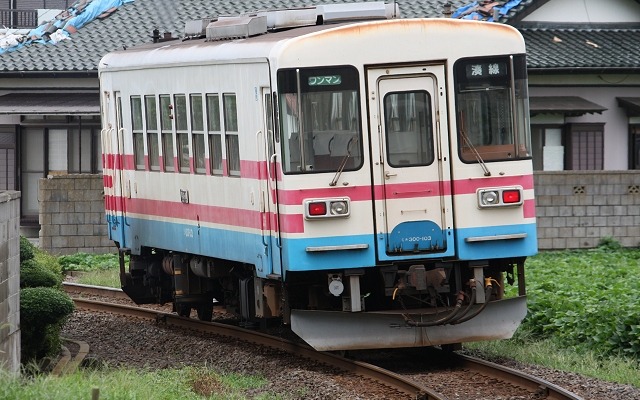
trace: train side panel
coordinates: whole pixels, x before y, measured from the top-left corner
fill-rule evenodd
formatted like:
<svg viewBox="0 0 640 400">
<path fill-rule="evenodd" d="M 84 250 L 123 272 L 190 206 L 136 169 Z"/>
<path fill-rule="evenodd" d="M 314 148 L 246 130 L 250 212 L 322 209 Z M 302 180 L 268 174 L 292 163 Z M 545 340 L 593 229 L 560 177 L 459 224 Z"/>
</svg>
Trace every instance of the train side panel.
<svg viewBox="0 0 640 400">
<path fill-rule="evenodd" d="M 228 171 L 211 171 L 211 147 L 207 142 L 206 171 L 193 172 L 194 155 L 191 149 L 189 170 L 180 169 L 180 150 L 176 140 L 172 154 L 160 153 L 161 159 L 170 158 L 174 171 L 169 171 L 163 166 L 161 171 L 136 168 L 134 144 L 121 138 L 129 134 L 131 116 L 130 107 L 122 107 L 124 127 L 119 135 L 110 136 L 112 154 L 105 154 L 106 158 L 123 159 L 106 172 L 112 179 L 114 188 L 105 201 L 108 209 L 111 238 L 136 255 L 145 247 L 179 251 L 258 265 L 267 274 L 272 272 L 270 257 L 266 244 L 270 240 L 269 223 L 273 211 L 269 210 L 266 198 L 266 162 L 264 158 L 264 142 L 261 88 L 269 87 L 267 62 L 259 64 L 189 66 L 103 73 L 103 88 L 108 87 L 108 81 L 122 101 L 130 101 L 132 96 L 195 95 L 201 96 L 216 95 L 220 98 L 220 109 L 224 109 L 223 96 L 232 95 L 236 100 L 237 124 L 238 152 L 242 155 L 239 173 L 229 176 Z M 222 156 L 227 160 L 229 147 L 223 142 Z M 145 154 L 149 154 L 149 140 L 144 140 Z M 230 128 L 221 114 L 222 129 Z M 157 112 L 175 112 L 173 98 L 171 108 Z M 194 138 L 189 134 L 190 149 Z M 189 131 L 193 131 L 190 120 Z M 117 154 L 118 147 L 123 155 Z"/>
</svg>

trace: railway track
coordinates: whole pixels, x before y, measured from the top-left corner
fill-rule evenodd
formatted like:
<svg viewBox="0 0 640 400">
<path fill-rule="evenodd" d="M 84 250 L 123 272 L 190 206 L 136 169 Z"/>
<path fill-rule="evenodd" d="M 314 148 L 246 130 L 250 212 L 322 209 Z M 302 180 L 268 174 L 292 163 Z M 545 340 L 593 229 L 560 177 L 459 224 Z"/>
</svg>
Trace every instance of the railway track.
<svg viewBox="0 0 640 400">
<path fill-rule="evenodd" d="M 122 291 L 115 289 L 65 283 L 65 290 L 71 294 L 78 309 L 90 311 L 104 312 L 149 320 L 159 324 L 233 338 L 283 351 L 290 354 L 327 365 L 377 382 L 410 398 L 430 400 L 446 400 L 446 396 L 434 389 L 428 378 L 424 380 L 416 379 L 402 372 L 395 372 L 372 363 L 345 358 L 332 353 L 318 352 L 307 346 L 278 337 L 272 336 L 226 324 L 204 322 L 153 309 L 114 303 L 110 301 L 101 301 L 78 297 L 73 295 L 93 296 L 110 299 L 129 299 Z M 455 364 L 457 370 L 462 370 L 466 374 L 473 374 L 485 377 L 487 382 L 500 382 L 531 394 L 537 399 L 562 400 L 582 400 L 582 398 L 554 384 L 525 373 L 472 357 L 452 353 L 447 355 L 449 365 Z"/>
</svg>

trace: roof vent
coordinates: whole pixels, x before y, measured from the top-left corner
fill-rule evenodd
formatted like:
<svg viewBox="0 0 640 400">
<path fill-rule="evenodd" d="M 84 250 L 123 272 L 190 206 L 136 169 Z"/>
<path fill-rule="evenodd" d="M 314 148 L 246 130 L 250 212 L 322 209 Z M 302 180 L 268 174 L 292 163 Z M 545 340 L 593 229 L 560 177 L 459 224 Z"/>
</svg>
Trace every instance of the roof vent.
<svg viewBox="0 0 640 400">
<path fill-rule="evenodd" d="M 210 40 L 236 39 L 241 38 L 245 38 L 262 34 L 267 33 L 267 16 L 251 16 L 229 17 L 221 17 L 216 21 L 209 23 L 206 28 L 206 38 Z"/>
<path fill-rule="evenodd" d="M 360 2 L 362 3 L 334 4 L 286 9 L 268 10 L 234 16 L 220 17 L 206 26 L 206 38 L 210 40 L 237 39 L 263 34 L 270 30 L 274 30 L 347 21 L 375 19 L 390 19 L 399 17 L 399 10 L 396 3 L 388 4 L 381 2 Z M 200 30 L 206 20 L 188 22 L 184 32 L 188 36 L 196 36 L 201 35 Z"/>
<path fill-rule="evenodd" d="M 371 19 L 388 19 L 397 17 L 399 12 L 396 4 L 386 4 L 383 2 L 367 2 L 363 3 L 334 4 L 324 5 L 320 5 L 316 7 L 318 11 L 318 15 L 322 17 L 324 23 L 341 21 L 346 20 Z"/>
<path fill-rule="evenodd" d="M 276 29 L 297 27 L 304 26 L 316 25 L 318 18 L 316 7 L 305 7 L 303 8 L 298 8 L 262 11 L 257 14 L 260 15 L 265 15 L 267 18 L 268 29 L 272 30 Z"/>
<path fill-rule="evenodd" d="M 200 37 L 205 36 L 207 26 L 212 22 L 213 18 L 204 18 L 196 20 L 186 21 L 185 26 L 185 33 L 184 31 L 186 37 Z"/>
</svg>

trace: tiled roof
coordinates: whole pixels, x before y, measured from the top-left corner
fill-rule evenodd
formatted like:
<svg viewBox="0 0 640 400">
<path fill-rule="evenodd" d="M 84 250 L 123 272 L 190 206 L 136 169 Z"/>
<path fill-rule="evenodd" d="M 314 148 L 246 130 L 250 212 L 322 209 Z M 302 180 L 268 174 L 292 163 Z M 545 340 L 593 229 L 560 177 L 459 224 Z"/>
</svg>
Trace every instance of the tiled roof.
<svg viewBox="0 0 640 400">
<path fill-rule="evenodd" d="M 258 10 L 291 7 L 300 7 L 316 4 L 343 3 L 344 0 L 256 0 L 245 1 L 218 0 L 135 0 L 120 6 L 116 12 L 104 19 L 95 19 L 70 36 L 70 40 L 63 40 L 54 45 L 50 44 L 34 43 L 11 52 L 0 54 L 0 72 L 96 72 L 99 61 L 103 55 L 113 50 L 151 42 L 152 30 L 157 28 L 162 32 L 172 32 L 174 37 L 181 37 L 186 21 L 210 16 L 229 15 Z M 441 17 L 443 0 L 411 0 L 398 2 L 402 17 Z M 454 8 L 465 3 L 465 1 L 450 1 Z"/>
<path fill-rule="evenodd" d="M 640 27 L 621 29 L 611 29 L 582 27 L 566 28 L 519 28 L 526 41 L 528 59 L 527 60 L 529 70 L 553 69 L 557 71 L 598 70 L 640 71 Z"/>
<path fill-rule="evenodd" d="M 161 32 L 171 32 L 173 36 L 182 37 L 186 21 L 211 16 L 230 15 L 257 10 L 307 6 L 312 4 L 342 3 L 346 0 L 139 0 L 134 0 L 119 7 L 117 11 L 104 19 L 93 20 L 70 36 L 70 40 L 63 40 L 55 45 L 35 43 L 15 51 L 0 54 L 0 73 L 78 72 L 96 74 L 99 61 L 103 55 L 113 50 L 151 42 L 152 31 L 157 28 Z M 567 29 L 519 27 L 525 38 L 530 66 L 535 69 L 611 68 L 640 70 L 640 29 L 595 29 L 587 27 Z M 443 5 L 448 0 L 397 0 L 402 17 L 442 17 Z M 499 22 L 519 25 L 522 18 L 549 0 L 511 0 L 503 3 L 512 5 L 507 14 L 500 17 Z M 449 0 L 453 11 L 477 1 L 469 0 Z M 560 38 L 562 42 L 554 41 L 554 37 Z"/>
</svg>

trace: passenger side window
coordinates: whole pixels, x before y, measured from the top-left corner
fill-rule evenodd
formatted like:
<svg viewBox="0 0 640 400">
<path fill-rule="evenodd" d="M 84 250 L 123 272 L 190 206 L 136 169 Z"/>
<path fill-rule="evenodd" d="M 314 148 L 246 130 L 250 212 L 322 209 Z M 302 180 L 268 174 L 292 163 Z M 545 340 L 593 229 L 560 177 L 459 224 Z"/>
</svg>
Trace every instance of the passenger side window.
<svg viewBox="0 0 640 400">
<path fill-rule="evenodd" d="M 206 94 L 207 117 L 209 146 L 209 152 L 211 173 L 214 175 L 223 175 L 223 157 L 222 152 L 221 125 L 219 95 L 217 94 Z"/>
<path fill-rule="evenodd" d="M 169 95 L 160 95 L 160 111 L 162 150 L 162 162 L 164 169 L 164 171 L 171 172 L 175 171 L 174 162 L 174 152 L 172 124 L 173 112 L 171 103 L 171 99 Z"/>
<path fill-rule="evenodd" d="M 140 96 L 131 96 L 131 111 L 132 125 L 133 147 L 135 167 L 136 170 L 145 170 L 144 155 L 144 144 L 143 127 L 142 104 Z"/>
<path fill-rule="evenodd" d="M 188 135 L 189 137 L 187 118 L 187 114 L 186 95 L 174 95 L 176 129 L 177 139 L 178 161 L 180 172 L 186 173 L 190 172 L 189 157 L 189 148 Z"/>
<path fill-rule="evenodd" d="M 151 170 L 156 171 L 160 170 L 160 164 L 159 144 L 158 129 L 157 114 L 156 99 L 154 95 L 145 96 L 145 106 L 146 126 L 147 142 L 149 165 Z"/>
<path fill-rule="evenodd" d="M 238 128 L 237 109 L 237 102 L 235 94 L 224 94 L 223 98 L 225 129 L 226 146 L 227 154 L 227 160 L 229 175 L 234 176 L 240 176 L 240 165 L 239 142 Z"/>
<path fill-rule="evenodd" d="M 201 94 L 191 94 L 190 97 L 191 132 L 192 136 L 193 154 L 193 158 L 195 173 L 200 174 L 204 174 L 206 171 L 205 158 L 205 143 L 203 111 L 203 103 Z"/>
</svg>

